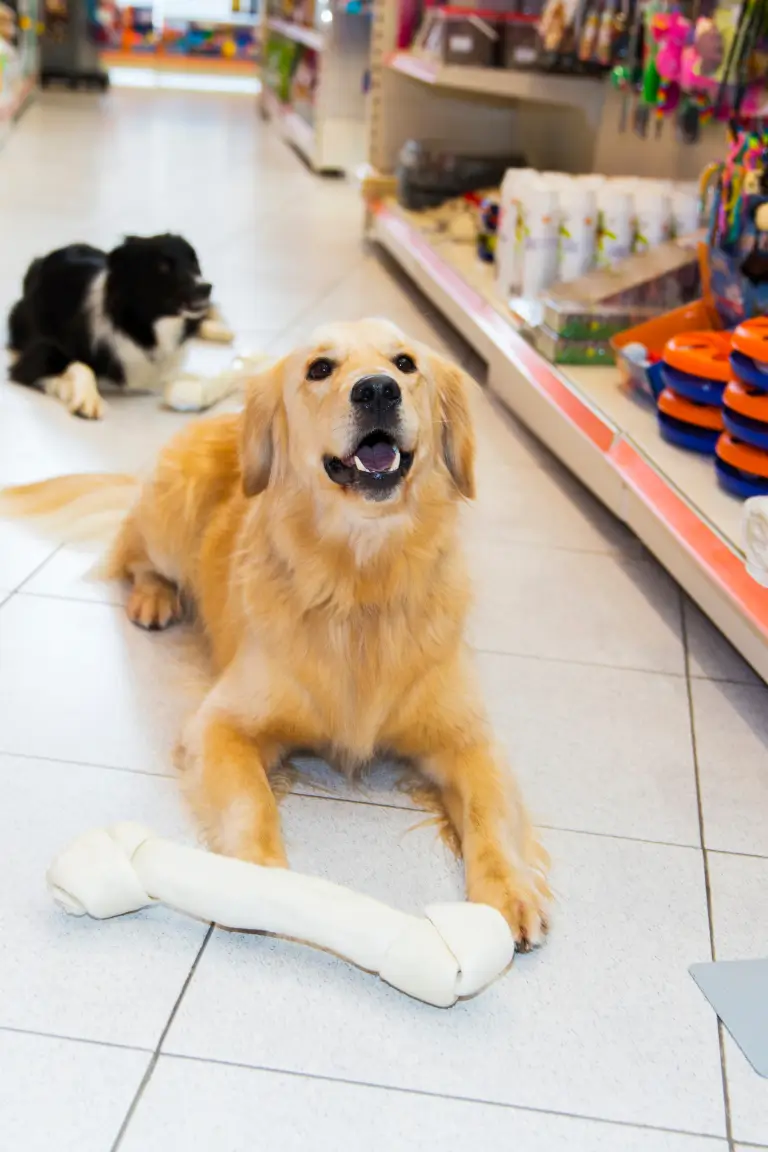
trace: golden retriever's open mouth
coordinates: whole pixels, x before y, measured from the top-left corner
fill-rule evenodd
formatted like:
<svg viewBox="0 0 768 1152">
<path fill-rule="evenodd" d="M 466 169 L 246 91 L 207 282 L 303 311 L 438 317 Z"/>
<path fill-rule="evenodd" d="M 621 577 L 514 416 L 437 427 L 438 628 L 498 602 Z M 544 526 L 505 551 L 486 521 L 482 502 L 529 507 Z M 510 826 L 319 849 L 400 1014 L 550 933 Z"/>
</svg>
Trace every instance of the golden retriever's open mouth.
<svg viewBox="0 0 768 1152">
<path fill-rule="evenodd" d="M 402 450 L 393 436 L 386 432 L 377 430 L 367 434 L 358 444 L 353 453 L 344 458 L 334 457 L 324 457 L 324 466 L 327 474 L 331 480 L 343 487 L 358 487 L 365 495 L 382 496 L 394 490 L 410 469 L 413 461 L 413 452 Z"/>
</svg>

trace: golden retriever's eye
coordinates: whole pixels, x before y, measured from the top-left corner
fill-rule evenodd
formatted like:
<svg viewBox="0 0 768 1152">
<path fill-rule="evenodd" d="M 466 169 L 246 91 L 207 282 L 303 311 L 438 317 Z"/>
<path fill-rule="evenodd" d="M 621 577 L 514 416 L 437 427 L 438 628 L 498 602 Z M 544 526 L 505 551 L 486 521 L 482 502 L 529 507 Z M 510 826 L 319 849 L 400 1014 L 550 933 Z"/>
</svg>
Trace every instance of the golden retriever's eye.
<svg viewBox="0 0 768 1152">
<path fill-rule="evenodd" d="M 306 378 L 313 381 L 318 381 L 326 379 L 333 373 L 335 366 L 333 362 L 326 358 L 318 358 L 311 363 L 307 369 Z"/>
<path fill-rule="evenodd" d="M 394 358 L 393 362 L 396 368 L 403 373 L 410 374 L 417 371 L 417 366 L 412 357 L 406 354 L 401 354 Z"/>
</svg>

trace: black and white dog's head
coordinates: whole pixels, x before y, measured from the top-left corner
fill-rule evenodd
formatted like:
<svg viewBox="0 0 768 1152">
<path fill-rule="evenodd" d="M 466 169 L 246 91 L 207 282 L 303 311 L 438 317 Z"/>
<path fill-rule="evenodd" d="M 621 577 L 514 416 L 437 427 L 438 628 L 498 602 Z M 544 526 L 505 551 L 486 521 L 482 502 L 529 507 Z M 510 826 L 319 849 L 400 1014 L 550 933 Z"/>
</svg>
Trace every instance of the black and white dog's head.
<svg viewBox="0 0 768 1152">
<path fill-rule="evenodd" d="M 201 320 L 210 308 L 211 285 L 203 280 L 197 254 L 191 245 L 181 236 L 168 233 L 151 237 L 128 236 L 123 243 L 108 254 L 108 295 L 114 303 L 130 301 L 150 321 L 166 316 L 178 316 L 190 321 Z"/>
</svg>

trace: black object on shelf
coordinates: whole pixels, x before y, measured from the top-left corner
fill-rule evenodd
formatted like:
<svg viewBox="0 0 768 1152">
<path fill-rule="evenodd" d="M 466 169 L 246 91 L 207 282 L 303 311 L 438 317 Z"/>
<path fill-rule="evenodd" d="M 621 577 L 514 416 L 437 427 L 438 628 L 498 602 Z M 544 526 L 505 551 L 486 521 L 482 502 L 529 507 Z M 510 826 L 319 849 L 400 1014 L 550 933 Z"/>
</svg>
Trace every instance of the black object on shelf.
<svg viewBox="0 0 768 1152">
<path fill-rule="evenodd" d="M 417 211 L 438 206 L 447 200 L 481 189 L 498 186 L 508 168 L 525 166 L 525 158 L 519 155 L 497 156 L 484 156 L 462 155 L 423 141 L 409 140 L 402 147 L 397 164 L 397 200 L 404 208 Z"/>
<path fill-rule="evenodd" d="M 43 88 L 57 83 L 73 89 L 82 87 L 104 91 L 109 87 L 109 77 L 100 64 L 99 47 L 94 37 L 92 20 L 88 0 L 46 0 L 44 7 L 45 30 L 40 40 L 40 83 Z"/>
</svg>

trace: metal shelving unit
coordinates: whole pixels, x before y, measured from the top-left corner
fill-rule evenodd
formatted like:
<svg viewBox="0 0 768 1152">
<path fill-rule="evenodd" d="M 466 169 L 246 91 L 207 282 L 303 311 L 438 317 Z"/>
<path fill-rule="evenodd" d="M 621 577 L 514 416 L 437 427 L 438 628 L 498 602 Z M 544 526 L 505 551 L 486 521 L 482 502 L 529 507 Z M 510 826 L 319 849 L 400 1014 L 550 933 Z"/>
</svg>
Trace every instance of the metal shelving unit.
<svg viewBox="0 0 768 1152">
<path fill-rule="evenodd" d="M 317 174 L 353 171 L 364 160 L 366 103 L 364 80 L 369 60 L 371 19 L 367 14 L 347 11 L 340 5 L 323 9 L 326 18 L 319 28 L 311 28 L 271 16 L 265 10 L 263 26 L 263 58 L 267 58 L 270 37 L 281 37 L 297 44 L 316 55 L 318 79 L 311 111 L 282 102 L 270 79 L 267 68 L 262 68 L 261 110 L 266 119 L 273 120 L 284 138 L 297 150 Z"/>
</svg>

